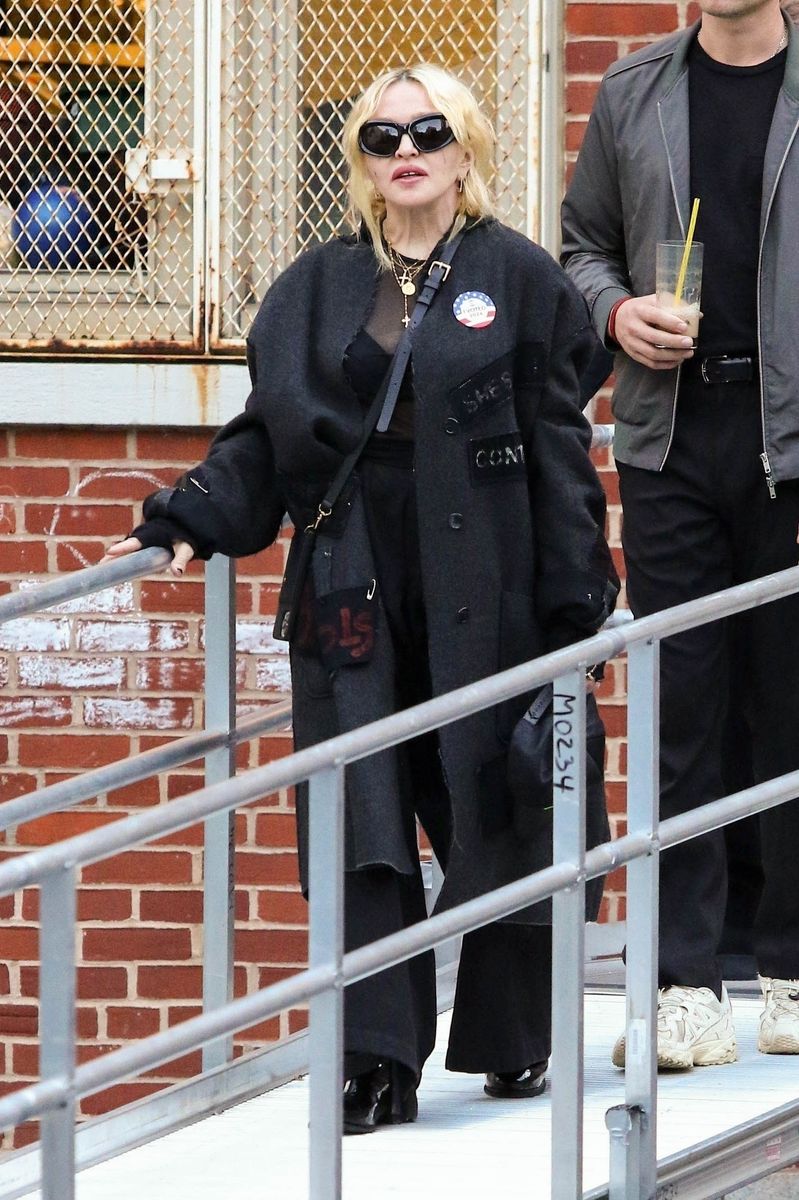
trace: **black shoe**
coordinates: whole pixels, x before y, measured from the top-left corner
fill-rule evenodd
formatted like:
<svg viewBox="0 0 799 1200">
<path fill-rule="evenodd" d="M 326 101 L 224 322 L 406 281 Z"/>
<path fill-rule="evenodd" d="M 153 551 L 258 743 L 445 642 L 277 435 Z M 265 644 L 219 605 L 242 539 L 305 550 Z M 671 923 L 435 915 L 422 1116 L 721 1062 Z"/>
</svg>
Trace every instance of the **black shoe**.
<svg viewBox="0 0 799 1200">
<path fill-rule="evenodd" d="M 548 1061 L 533 1064 L 517 1072 L 487 1073 L 484 1091 L 491 1097 L 513 1099 L 532 1098 L 542 1094 L 546 1086 L 546 1073 Z"/>
<path fill-rule="evenodd" d="M 410 1078 L 410 1074 L 393 1061 L 387 1060 L 373 1069 L 347 1081 L 344 1089 L 343 1104 L 343 1133 L 348 1134 L 370 1133 L 382 1124 L 399 1124 L 415 1121 L 418 1111 L 416 1089 L 418 1081 Z"/>
</svg>

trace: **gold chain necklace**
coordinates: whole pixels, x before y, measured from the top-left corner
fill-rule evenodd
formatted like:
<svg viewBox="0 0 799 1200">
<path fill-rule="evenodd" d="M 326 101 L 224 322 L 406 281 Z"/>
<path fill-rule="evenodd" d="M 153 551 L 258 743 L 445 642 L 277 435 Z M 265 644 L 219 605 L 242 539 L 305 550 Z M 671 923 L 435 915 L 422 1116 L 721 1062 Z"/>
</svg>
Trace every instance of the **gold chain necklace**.
<svg viewBox="0 0 799 1200">
<path fill-rule="evenodd" d="M 392 273 L 403 296 L 404 315 L 402 319 L 403 324 L 407 329 L 410 319 L 408 311 L 408 298 L 416 294 L 416 286 L 415 281 L 426 265 L 426 260 L 409 266 L 389 243 L 388 246 L 389 257 Z"/>
</svg>

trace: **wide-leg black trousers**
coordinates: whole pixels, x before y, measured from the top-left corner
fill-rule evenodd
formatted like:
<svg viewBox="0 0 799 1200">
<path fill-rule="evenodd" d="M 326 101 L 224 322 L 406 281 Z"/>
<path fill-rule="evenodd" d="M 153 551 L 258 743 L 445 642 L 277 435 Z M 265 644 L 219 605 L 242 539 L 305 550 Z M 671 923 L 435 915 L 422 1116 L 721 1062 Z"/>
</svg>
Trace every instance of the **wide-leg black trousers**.
<svg viewBox="0 0 799 1200">
<path fill-rule="evenodd" d="M 771 500 L 761 460 L 762 444 L 759 391 L 755 384 L 706 385 L 691 379 L 680 387 L 673 444 L 662 471 L 646 471 L 618 462 L 623 510 L 623 539 L 630 607 L 638 617 L 798 564 L 799 482 L 779 483 Z M 725 794 L 724 743 L 733 668 L 750 739 L 752 774 L 758 782 L 799 768 L 799 596 L 751 609 L 741 616 L 703 626 L 664 641 L 661 654 L 661 817 L 682 813 Z M 722 830 L 664 851 L 661 862 L 660 903 L 660 985 L 711 986 L 720 995 L 721 979 L 717 955 L 723 925 L 727 886 L 726 849 Z M 799 838 L 799 800 L 762 813 L 760 821 L 764 883 L 754 931 L 755 954 L 761 975 L 799 978 L 799 876 L 795 862 Z"/>
<path fill-rule="evenodd" d="M 464 936 L 447 1057 L 447 1068 L 463 1072 L 514 1071 L 550 1057 L 551 928 L 497 923 Z M 398 710 L 431 698 L 411 451 L 406 447 L 377 446 L 361 464 L 360 472 L 383 607 L 396 657 L 396 694 Z M 348 987 L 345 997 L 345 1075 L 353 1076 L 389 1056 L 418 1076 L 435 1043 L 436 1027 L 435 965 L 432 951 Z M 422 872 L 404 876 L 385 866 L 347 873 L 345 884 L 345 942 L 350 950 L 426 918 Z M 430 734 L 400 747 L 403 804 L 408 839 L 415 843 L 417 817 L 445 871 L 452 819 L 440 766 L 437 737 Z"/>
</svg>

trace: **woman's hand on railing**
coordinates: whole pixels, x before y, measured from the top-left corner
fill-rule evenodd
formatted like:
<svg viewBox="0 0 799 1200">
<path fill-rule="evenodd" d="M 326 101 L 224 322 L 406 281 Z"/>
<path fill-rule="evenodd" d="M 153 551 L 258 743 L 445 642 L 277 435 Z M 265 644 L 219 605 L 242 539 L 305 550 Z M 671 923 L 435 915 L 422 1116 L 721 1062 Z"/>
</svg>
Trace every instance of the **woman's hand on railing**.
<svg viewBox="0 0 799 1200">
<path fill-rule="evenodd" d="M 182 576 L 188 564 L 194 556 L 194 549 L 188 542 L 177 540 L 172 543 L 174 557 L 167 570 L 174 575 Z M 142 549 L 143 545 L 139 538 L 131 536 L 108 547 L 101 563 L 113 561 Z"/>
</svg>

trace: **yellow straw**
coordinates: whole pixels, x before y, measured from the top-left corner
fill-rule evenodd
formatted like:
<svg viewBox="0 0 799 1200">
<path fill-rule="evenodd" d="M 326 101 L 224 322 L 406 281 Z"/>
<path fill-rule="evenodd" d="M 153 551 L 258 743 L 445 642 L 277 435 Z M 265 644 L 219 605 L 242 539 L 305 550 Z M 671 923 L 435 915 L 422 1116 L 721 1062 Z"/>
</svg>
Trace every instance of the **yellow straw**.
<svg viewBox="0 0 799 1200">
<path fill-rule="evenodd" d="M 675 295 L 675 304 L 678 306 L 681 300 L 686 275 L 689 256 L 694 234 L 698 213 L 700 201 L 698 197 L 694 199 L 687 236 L 685 244 L 677 281 Z"/>
</svg>

